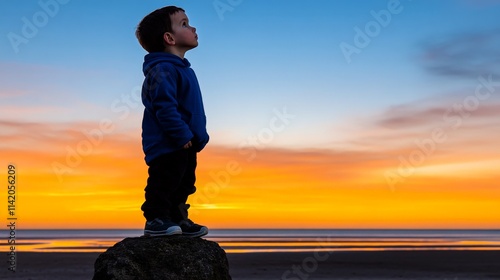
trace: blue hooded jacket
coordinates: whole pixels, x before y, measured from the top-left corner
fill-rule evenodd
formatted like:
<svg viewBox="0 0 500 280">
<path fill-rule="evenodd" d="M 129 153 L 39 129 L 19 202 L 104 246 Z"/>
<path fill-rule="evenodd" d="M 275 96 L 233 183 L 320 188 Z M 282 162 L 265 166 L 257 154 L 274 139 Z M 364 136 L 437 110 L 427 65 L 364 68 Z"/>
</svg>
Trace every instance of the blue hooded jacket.
<svg viewBox="0 0 500 280">
<path fill-rule="evenodd" d="M 146 54 L 143 66 L 145 78 L 142 89 L 142 101 L 145 107 L 142 125 L 142 142 L 145 159 L 148 164 L 154 159 L 161 155 L 173 152 L 182 149 L 184 145 L 191 141 L 196 152 L 201 151 L 209 141 L 209 136 L 206 130 L 206 118 L 200 88 L 195 74 L 190 65 L 189 61 L 172 54 L 163 52 Z"/>
</svg>

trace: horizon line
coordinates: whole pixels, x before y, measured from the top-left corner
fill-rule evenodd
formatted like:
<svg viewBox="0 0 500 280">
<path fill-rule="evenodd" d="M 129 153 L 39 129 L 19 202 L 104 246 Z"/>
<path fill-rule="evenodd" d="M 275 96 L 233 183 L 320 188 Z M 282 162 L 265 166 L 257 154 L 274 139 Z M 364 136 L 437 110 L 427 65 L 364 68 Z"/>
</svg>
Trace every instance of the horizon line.
<svg viewBox="0 0 500 280">
<path fill-rule="evenodd" d="M 440 230 L 444 231 L 457 230 L 475 230 L 492 231 L 496 231 L 500 230 L 500 226 L 499 228 L 210 228 L 210 230 L 266 230 L 402 230 L 400 231 L 409 230 Z M 27 228 L 25 229 L 16 229 L 16 231 L 37 230 L 75 230 L 73 231 L 82 230 L 143 230 L 143 228 Z M 8 232 L 8 229 L 4 230 Z"/>
</svg>

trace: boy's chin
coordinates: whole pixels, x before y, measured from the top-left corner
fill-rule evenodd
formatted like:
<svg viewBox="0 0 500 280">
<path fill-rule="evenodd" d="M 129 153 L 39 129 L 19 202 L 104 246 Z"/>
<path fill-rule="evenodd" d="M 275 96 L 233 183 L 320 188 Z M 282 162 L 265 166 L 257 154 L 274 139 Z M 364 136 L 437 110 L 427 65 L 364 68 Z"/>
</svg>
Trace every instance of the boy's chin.
<svg viewBox="0 0 500 280">
<path fill-rule="evenodd" d="M 197 47 L 198 46 L 198 42 L 197 41 L 190 44 L 185 44 L 184 46 L 187 48 L 192 49 Z"/>
</svg>

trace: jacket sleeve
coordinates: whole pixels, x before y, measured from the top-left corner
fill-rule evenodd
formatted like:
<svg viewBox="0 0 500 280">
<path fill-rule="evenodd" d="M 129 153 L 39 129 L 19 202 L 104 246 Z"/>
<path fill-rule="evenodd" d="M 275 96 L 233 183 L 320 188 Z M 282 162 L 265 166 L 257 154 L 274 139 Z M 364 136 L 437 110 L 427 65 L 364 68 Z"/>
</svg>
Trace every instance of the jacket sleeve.
<svg viewBox="0 0 500 280">
<path fill-rule="evenodd" d="M 190 130 L 188 124 L 183 120 L 179 111 L 179 107 L 177 99 L 177 71 L 171 67 L 158 65 L 152 74 L 151 78 L 154 89 L 150 91 L 152 92 L 151 101 L 152 107 L 158 121 L 163 131 L 172 142 L 177 146 L 181 148 L 193 138 L 193 134 Z"/>
</svg>

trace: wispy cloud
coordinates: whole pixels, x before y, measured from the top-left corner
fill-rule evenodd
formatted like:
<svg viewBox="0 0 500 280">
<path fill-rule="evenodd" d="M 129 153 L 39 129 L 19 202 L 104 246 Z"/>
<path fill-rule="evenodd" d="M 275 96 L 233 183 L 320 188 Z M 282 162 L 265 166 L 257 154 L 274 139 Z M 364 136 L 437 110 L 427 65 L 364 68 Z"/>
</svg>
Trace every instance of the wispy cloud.
<svg viewBox="0 0 500 280">
<path fill-rule="evenodd" d="M 500 27 L 486 31 L 465 33 L 445 37 L 438 39 L 433 39 L 432 43 L 425 44 L 422 57 L 422 62 L 425 68 L 433 74 L 444 76 L 475 79 L 479 76 L 484 75 L 492 75 L 496 77 L 500 77 Z"/>
<path fill-rule="evenodd" d="M 439 105 L 435 104 L 430 108 L 409 109 L 404 113 L 400 111 L 396 112 L 392 111 L 385 112 L 379 119 L 373 122 L 372 133 L 361 140 L 355 140 L 361 145 L 365 145 L 385 151 L 402 151 L 416 149 L 416 144 L 433 138 L 437 130 L 442 134 L 443 142 L 435 143 L 436 152 L 459 155 L 469 153 L 473 151 L 478 152 L 477 156 L 496 157 L 500 151 L 499 143 L 494 139 L 499 139 L 500 135 L 499 125 L 500 113 L 500 103 L 482 104 L 476 111 L 467 112 L 462 110 L 462 114 L 453 110 L 456 103 L 452 102 L 447 105 L 443 104 Z"/>
</svg>

